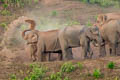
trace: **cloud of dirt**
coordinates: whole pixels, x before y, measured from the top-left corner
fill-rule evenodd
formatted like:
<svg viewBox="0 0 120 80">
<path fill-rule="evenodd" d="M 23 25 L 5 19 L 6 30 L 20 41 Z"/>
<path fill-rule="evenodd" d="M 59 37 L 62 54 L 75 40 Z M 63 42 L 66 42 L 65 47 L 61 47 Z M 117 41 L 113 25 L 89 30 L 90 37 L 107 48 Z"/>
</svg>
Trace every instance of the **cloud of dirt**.
<svg viewBox="0 0 120 80">
<path fill-rule="evenodd" d="M 42 5 L 42 8 L 33 9 L 29 10 L 28 8 L 29 12 L 28 10 L 25 15 L 28 17 L 33 18 L 31 19 L 35 20 L 36 24 L 36 29 L 44 31 L 45 30 L 59 29 L 65 26 L 65 24 L 63 20 L 64 19 L 62 19 L 58 17 L 59 15 L 58 11 L 53 9 L 54 8 L 44 7 Z"/>
<path fill-rule="evenodd" d="M 20 17 L 17 19 L 11 22 L 8 26 L 9 26 L 7 30 L 4 35 L 4 37 L 1 44 L 3 45 L 1 46 L 4 46 L 8 48 L 16 48 L 22 45 L 24 45 L 25 42 L 22 37 L 21 34 L 22 31 L 28 28 L 28 25 L 24 24 L 23 26 L 23 23 L 25 23 L 24 20 L 29 18 L 35 20 L 36 24 L 36 29 L 43 31 L 51 30 L 53 29 L 57 29 L 61 28 L 65 26 L 63 22 L 64 22 L 63 19 L 58 18 L 57 15 L 58 15 L 57 11 L 56 11 L 52 8 L 47 7 L 43 6 L 36 6 L 42 8 L 38 8 L 28 9 L 27 10 L 25 14 L 25 16 Z"/>
<path fill-rule="evenodd" d="M 20 17 L 17 19 L 11 22 L 8 26 L 7 30 L 4 34 L 4 37 L 1 43 L 2 47 L 13 48 L 14 46 L 14 48 L 18 46 L 19 44 L 19 46 L 23 44 L 20 44 L 23 42 L 22 35 L 21 37 L 21 32 L 22 30 L 20 26 L 26 22 L 23 21 L 30 18 L 28 18 L 23 16 L 21 17 Z"/>
</svg>

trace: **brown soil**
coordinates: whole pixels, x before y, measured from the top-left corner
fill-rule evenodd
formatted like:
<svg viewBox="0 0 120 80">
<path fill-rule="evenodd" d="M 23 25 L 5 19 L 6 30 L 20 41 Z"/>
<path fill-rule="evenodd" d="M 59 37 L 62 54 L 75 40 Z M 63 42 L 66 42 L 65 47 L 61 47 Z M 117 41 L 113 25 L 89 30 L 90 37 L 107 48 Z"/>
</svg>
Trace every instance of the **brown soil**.
<svg viewBox="0 0 120 80">
<path fill-rule="evenodd" d="M 47 16 L 49 19 L 49 13 L 50 15 L 51 11 L 57 11 L 58 15 L 55 17 L 53 18 L 60 20 L 61 24 L 69 19 L 73 20 L 78 21 L 82 24 L 86 24 L 89 20 L 93 23 L 95 22 L 95 16 L 100 13 L 115 12 L 120 12 L 120 9 L 112 8 L 113 7 L 107 8 L 102 8 L 96 5 L 91 5 L 82 3 L 78 1 L 68 0 L 61 0 L 59 3 L 59 0 L 54 4 L 52 4 L 48 5 L 50 0 L 47 2 L 45 2 L 45 4 L 43 6 L 37 5 L 32 8 L 26 8 L 22 10 L 16 10 L 16 12 L 14 12 L 12 16 L 0 16 L 0 22 L 5 22 L 7 21 L 9 23 L 15 19 L 19 16 L 24 15 L 34 19 L 38 22 L 36 23 L 39 24 L 41 22 L 37 19 L 41 18 L 41 16 Z M 116 69 L 112 71 L 106 68 L 106 64 L 110 61 L 114 61 L 118 66 L 120 63 L 120 57 L 109 57 L 98 59 L 98 54 L 99 56 L 98 50 L 99 49 L 93 46 L 94 55 L 93 58 L 97 60 L 85 60 L 83 61 L 82 49 L 81 48 L 77 48 L 73 49 L 74 58 L 75 60 L 71 62 L 75 63 L 80 61 L 84 66 L 84 68 L 82 71 L 76 70 L 75 72 L 71 73 L 68 75 L 71 79 L 72 80 L 94 80 L 94 78 L 90 76 L 87 76 L 88 73 L 92 73 L 93 69 L 97 68 L 101 70 L 104 75 L 104 78 L 100 78 L 99 80 L 115 80 L 113 79 L 117 76 L 118 77 L 120 76 L 119 71 L 120 73 L 120 69 Z M 28 67 L 28 65 L 32 63 L 30 60 L 30 54 L 26 53 L 24 48 L 22 45 L 22 48 L 17 48 L 17 46 L 14 47 L 14 49 L 6 49 L 6 48 L 1 51 L 0 52 L 0 80 L 9 80 L 11 74 L 16 74 L 19 79 L 22 80 L 25 75 L 24 76 L 20 74 L 19 70 L 27 71 Z M 59 71 L 60 66 L 65 62 L 60 62 L 52 61 L 54 62 L 49 62 L 41 63 L 48 67 L 54 72 Z M 55 61 L 57 54 L 51 54 L 54 56 L 52 56 Z M 118 55 L 119 53 L 120 52 L 118 48 Z M 106 55 L 109 56 L 109 54 Z M 1 31 L 1 27 L 0 29 Z M 0 35 L 2 35 L 1 33 Z"/>
</svg>

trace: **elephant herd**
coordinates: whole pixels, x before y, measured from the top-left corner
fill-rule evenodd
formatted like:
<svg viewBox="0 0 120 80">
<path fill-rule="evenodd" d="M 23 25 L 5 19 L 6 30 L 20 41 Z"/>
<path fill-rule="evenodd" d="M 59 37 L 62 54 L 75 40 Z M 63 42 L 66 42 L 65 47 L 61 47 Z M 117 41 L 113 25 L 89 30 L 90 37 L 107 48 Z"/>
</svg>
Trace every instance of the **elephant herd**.
<svg viewBox="0 0 120 80">
<path fill-rule="evenodd" d="M 50 54 L 53 53 L 58 53 L 58 59 L 61 60 L 69 60 L 73 59 L 72 47 L 73 48 L 78 47 L 82 47 L 84 58 L 92 58 L 93 52 L 91 48 L 90 43 L 91 43 L 95 46 L 99 47 L 100 57 L 102 57 L 106 55 L 106 51 L 105 46 L 107 44 L 109 45 L 109 49 L 110 55 L 116 56 L 116 49 L 120 40 L 120 13 L 107 13 L 105 14 L 100 14 L 98 15 L 96 23 L 91 27 L 88 27 L 84 25 L 76 25 L 59 29 L 54 30 L 44 31 L 35 30 L 35 25 L 36 27 L 35 21 L 30 19 L 25 20 L 25 22 L 30 23 L 30 28 L 22 32 L 22 36 L 27 42 L 27 46 L 30 46 L 30 52 L 32 61 L 43 61 L 50 60 Z M 89 53 L 89 57 L 88 55 Z M 26 33 L 27 32 L 29 33 Z"/>
</svg>

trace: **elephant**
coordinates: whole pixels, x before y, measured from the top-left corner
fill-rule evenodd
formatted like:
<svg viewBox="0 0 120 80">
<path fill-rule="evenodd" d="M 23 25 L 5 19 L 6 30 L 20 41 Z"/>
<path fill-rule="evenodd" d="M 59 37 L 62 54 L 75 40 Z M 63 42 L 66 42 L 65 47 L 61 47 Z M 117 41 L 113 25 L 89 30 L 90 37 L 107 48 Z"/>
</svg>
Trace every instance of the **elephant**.
<svg viewBox="0 0 120 80">
<path fill-rule="evenodd" d="M 26 22 L 30 23 L 30 29 L 24 30 L 22 33 L 22 37 L 25 38 L 23 39 L 27 41 L 27 45 L 29 45 L 31 49 L 31 57 L 33 61 L 39 60 L 42 61 L 46 61 L 47 59 L 47 55 L 48 57 L 48 61 L 50 58 L 50 53 L 58 53 L 59 60 L 62 60 L 62 53 L 60 43 L 59 45 L 58 34 L 59 30 L 52 30 L 43 32 L 36 30 L 35 29 L 35 22 L 32 20 L 26 20 Z M 29 32 L 26 34 L 24 33 Z"/>
<path fill-rule="evenodd" d="M 108 22 L 103 25 L 102 24 L 102 29 L 99 29 L 100 31 L 101 36 L 104 42 L 104 45 L 100 46 L 100 52 L 101 50 L 100 54 L 101 52 L 100 56 L 102 57 L 106 55 L 106 52 L 105 45 L 108 44 L 110 48 L 109 50 L 111 51 L 109 51 L 111 56 L 116 56 L 116 49 L 118 45 L 120 42 L 120 19 L 117 20 L 112 20 Z M 103 49 L 104 52 L 102 52 Z"/>
<path fill-rule="evenodd" d="M 76 26 L 69 27 L 65 27 L 65 28 L 60 30 L 59 34 L 59 38 L 60 42 L 63 55 L 63 59 L 67 60 L 67 59 L 71 60 L 69 59 L 73 59 L 72 47 L 73 48 L 78 47 L 82 47 L 83 51 L 84 57 L 85 58 L 92 58 L 93 52 L 90 46 L 90 42 L 98 43 L 99 45 L 102 44 L 102 39 L 99 33 L 99 31 L 98 27 L 88 27 L 84 25 L 74 25 Z M 88 57 L 88 54 L 87 53 L 91 54 L 90 55 L 90 57 Z"/>
<path fill-rule="evenodd" d="M 98 15 L 96 23 L 93 25 L 97 25 L 98 26 L 99 24 L 99 27 L 103 27 L 101 26 L 107 22 L 109 22 L 111 20 L 115 20 L 120 19 L 120 13 L 106 13 L 104 14 L 100 14 Z"/>
</svg>

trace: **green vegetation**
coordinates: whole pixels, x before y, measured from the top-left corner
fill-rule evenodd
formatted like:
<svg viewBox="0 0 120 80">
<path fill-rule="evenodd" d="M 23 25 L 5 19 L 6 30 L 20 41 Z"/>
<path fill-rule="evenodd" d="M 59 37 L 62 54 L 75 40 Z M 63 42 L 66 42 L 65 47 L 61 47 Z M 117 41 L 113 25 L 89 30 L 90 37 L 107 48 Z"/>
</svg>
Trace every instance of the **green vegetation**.
<svg viewBox="0 0 120 80">
<path fill-rule="evenodd" d="M 16 77 L 15 73 L 14 75 L 13 73 L 10 77 L 10 80 L 17 80 Z"/>
<path fill-rule="evenodd" d="M 0 0 L 0 1 L 4 8 L 13 7 L 22 7 L 26 5 L 31 5 L 33 3 L 38 3 L 40 1 L 38 0 Z"/>
<path fill-rule="evenodd" d="M 83 69 L 83 65 L 79 62 L 78 61 L 77 65 L 80 70 Z"/>
<path fill-rule="evenodd" d="M 23 79 L 26 80 L 39 80 L 37 79 L 42 80 L 45 75 L 46 71 L 47 71 L 45 67 L 37 65 L 38 64 L 32 64 L 29 66 L 33 69 L 32 70 L 28 76 Z"/>
<path fill-rule="evenodd" d="M 64 25 L 67 26 L 78 25 L 80 25 L 80 22 L 76 21 L 69 21 Z"/>
<path fill-rule="evenodd" d="M 95 69 L 93 73 L 93 77 L 98 78 L 102 77 L 101 76 L 101 73 L 99 69 Z"/>
<path fill-rule="evenodd" d="M 54 73 L 50 75 L 49 80 L 62 80 L 62 72 L 56 72 L 58 73 Z"/>
<path fill-rule="evenodd" d="M 7 28 L 7 23 L 3 22 L 0 24 L 0 27 Z"/>
<path fill-rule="evenodd" d="M 115 6 L 119 7 L 120 5 L 120 1 L 118 0 L 78 0 L 86 3 L 95 4 L 97 4 L 103 7 L 114 6 Z"/>
<path fill-rule="evenodd" d="M 112 62 L 110 62 L 107 64 L 107 68 L 112 69 L 116 68 L 115 67 L 115 63 L 111 61 Z"/>
<path fill-rule="evenodd" d="M 62 73 L 63 72 L 67 72 L 67 73 L 71 72 L 75 70 L 75 66 L 70 62 L 66 62 L 68 63 L 64 63 L 61 68 Z"/>
<path fill-rule="evenodd" d="M 10 16 L 11 14 L 11 12 L 5 9 L 5 10 L 0 11 L 0 14 L 4 16 Z"/>
<path fill-rule="evenodd" d="M 57 11 L 52 11 L 51 16 L 57 16 L 58 15 Z"/>
</svg>

